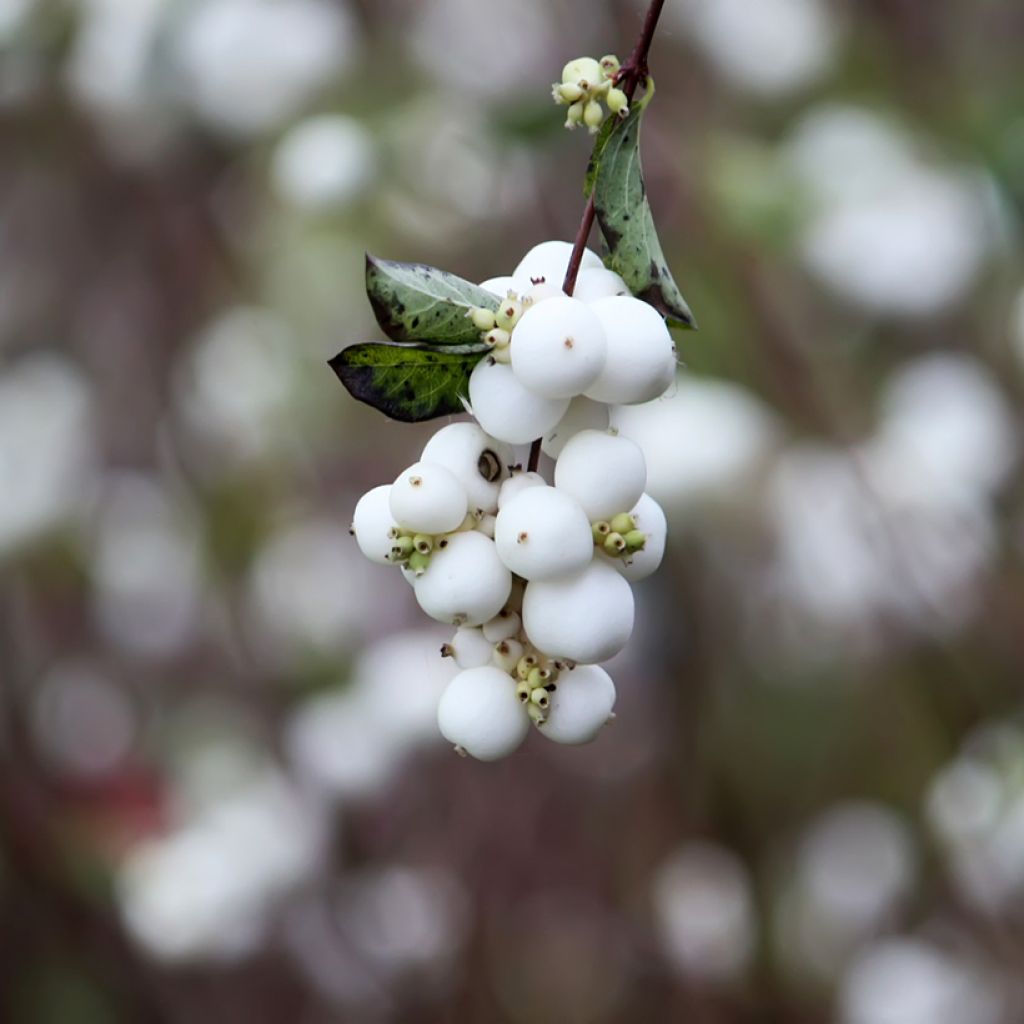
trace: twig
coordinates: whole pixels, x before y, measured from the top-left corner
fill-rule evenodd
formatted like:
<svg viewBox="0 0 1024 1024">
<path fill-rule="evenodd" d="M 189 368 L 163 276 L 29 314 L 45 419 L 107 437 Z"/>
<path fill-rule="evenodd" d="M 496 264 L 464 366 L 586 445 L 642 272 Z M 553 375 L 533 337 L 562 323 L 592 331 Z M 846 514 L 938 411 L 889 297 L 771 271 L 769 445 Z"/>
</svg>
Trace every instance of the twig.
<svg viewBox="0 0 1024 1024">
<path fill-rule="evenodd" d="M 648 74 L 648 57 L 654 34 L 665 0 L 652 0 L 646 13 L 641 33 L 630 56 L 615 75 L 615 82 L 631 102 L 639 84 L 646 81 Z M 585 207 L 579 228 L 575 238 L 562 289 L 565 294 L 571 296 L 574 291 L 584 250 L 593 226 L 596 212 L 593 191 Z M 528 471 L 533 472 L 537 470 L 541 453 L 542 439 L 538 438 L 532 443 L 528 463 Z"/>
</svg>

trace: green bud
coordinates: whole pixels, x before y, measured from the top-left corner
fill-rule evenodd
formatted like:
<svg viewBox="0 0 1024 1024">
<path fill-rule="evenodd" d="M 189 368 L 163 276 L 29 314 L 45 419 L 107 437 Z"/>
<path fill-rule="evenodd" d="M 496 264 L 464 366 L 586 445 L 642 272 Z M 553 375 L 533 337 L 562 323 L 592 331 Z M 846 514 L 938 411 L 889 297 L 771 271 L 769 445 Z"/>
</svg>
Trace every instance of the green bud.
<svg viewBox="0 0 1024 1024">
<path fill-rule="evenodd" d="M 494 653 L 492 659 L 495 665 L 503 670 L 512 674 L 516 673 L 518 661 L 522 655 L 523 645 L 515 639 L 508 639 L 497 642 L 494 647 Z"/>
<path fill-rule="evenodd" d="M 500 327 L 494 327 L 485 334 L 483 339 L 484 343 L 493 348 L 498 349 L 505 348 L 509 345 L 511 338 L 509 331 Z"/>
<path fill-rule="evenodd" d="M 532 722 L 539 727 L 545 722 L 546 718 L 545 710 L 531 701 L 526 704 L 527 712 Z"/>
<path fill-rule="evenodd" d="M 605 77 L 610 79 L 620 70 L 620 62 L 616 55 L 609 54 L 602 57 L 599 62 L 601 70 Z"/>
<path fill-rule="evenodd" d="M 408 568 L 418 576 L 423 574 L 427 570 L 430 560 L 430 555 L 415 550 L 408 556 Z"/>
<path fill-rule="evenodd" d="M 562 82 L 568 84 L 572 83 L 579 85 L 582 90 L 598 83 L 601 79 L 601 66 L 594 58 L 580 57 L 569 62 L 563 67 Z"/>
<path fill-rule="evenodd" d="M 603 546 L 604 550 L 610 555 L 616 557 L 621 555 L 626 550 L 626 543 L 622 535 L 613 531 L 605 539 Z"/>
<path fill-rule="evenodd" d="M 412 539 L 408 537 L 400 537 L 395 542 L 391 549 L 391 560 L 394 562 L 401 562 L 407 560 L 414 550 L 414 543 Z"/>
<path fill-rule="evenodd" d="M 521 657 L 517 664 L 516 669 L 516 673 L 519 679 L 523 680 L 527 680 L 531 671 L 536 668 L 536 659 L 529 655 Z"/>
<path fill-rule="evenodd" d="M 626 95 L 622 90 L 613 87 L 607 92 L 606 101 L 610 111 L 614 114 L 624 117 L 628 112 L 628 100 Z"/>
<path fill-rule="evenodd" d="M 568 108 L 565 128 L 573 129 L 583 121 L 584 105 L 582 101 L 574 103 Z"/>
<path fill-rule="evenodd" d="M 583 119 L 588 128 L 592 132 L 596 132 L 602 122 L 604 117 L 603 110 L 600 103 L 595 100 L 590 100 L 586 105 L 584 111 Z"/>
<path fill-rule="evenodd" d="M 542 688 L 534 688 L 530 694 L 530 701 L 542 709 L 546 709 L 549 705 L 550 701 L 550 697 L 547 691 Z"/>
<path fill-rule="evenodd" d="M 599 521 L 592 524 L 592 532 L 595 543 L 602 546 L 611 531 L 610 523 L 603 521 Z"/>
<path fill-rule="evenodd" d="M 644 550 L 646 544 L 647 536 L 642 530 L 633 530 L 626 533 L 624 537 L 627 549 L 630 553 Z"/>
<path fill-rule="evenodd" d="M 432 536 L 421 534 L 417 534 L 413 539 L 413 545 L 419 554 L 427 555 L 432 551 L 434 542 Z"/>
<path fill-rule="evenodd" d="M 624 535 L 636 528 L 636 523 L 632 516 L 627 513 L 619 513 L 610 520 L 610 530 Z"/>
<path fill-rule="evenodd" d="M 563 83 L 556 86 L 557 93 L 562 103 L 568 105 L 576 102 L 583 98 L 585 94 L 583 89 L 579 85 L 574 82 Z"/>
<path fill-rule="evenodd" d="M 535 689 L 543 686 L 545 680 L 543 679 L 541 674 L 542 670 L 538 667 L 534 667 L 528 672 L 527 681 L 531 687 Z"/>
<path fill-rule="evenodd" d="M 511 349 L 509 344 L 499 348 L 495 348 L 492 352 L 491 357 L 495 363 L 506 365 L 511 364 Z"/>
<path fill-rule="evenodd" d="M 522 303 L 516 299 L 508 298 L 503 300 L 498 309 L 496 315 L 496 320 L 497 326 L 505 331 L 511 331 L 514 326 L 518 321 L 523 311 Z"/>
<path fill-rule="evenodd" d="M 515 692 L 517 697 L 521 703 L 526 704 L 530 699 L 531 693 L 531 689 L 528 683 L 524 681 L 521 681 L 517 684 Z"/>
<path fill-rule="evenodd" d="M 489 331 L 495 326 L 495 316 L 493 312 L 487 309 L 480 307 L 475 307 L 469 311 L 469 315 L 475 327 L 479 330 L 484 332 Z"/>
</svg>

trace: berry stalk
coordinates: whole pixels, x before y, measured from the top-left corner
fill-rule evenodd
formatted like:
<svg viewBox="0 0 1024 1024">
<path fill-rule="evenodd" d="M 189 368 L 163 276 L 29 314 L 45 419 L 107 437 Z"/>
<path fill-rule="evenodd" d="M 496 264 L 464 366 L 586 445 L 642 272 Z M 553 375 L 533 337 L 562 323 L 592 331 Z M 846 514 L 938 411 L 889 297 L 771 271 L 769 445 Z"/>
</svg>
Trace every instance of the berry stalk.
<svg viewBox="0 0 1024 1024">
<path fill-rule="evenodd" d="M 640 35 L 629 58 L 615 75 L 615 84 L 621 88 L 630 103 L 638 86 L 648 76 L 648 57 L 657 25 L 665 0 L 652 0 L 646 12 Z M 575 239 L 562 288 L 564 293 L 571 296 L 574 291 L 584 250 L 590 235 L 595 217 L 595 201 L 592 193 L 585 207 Z M 527 468 L 530 473 L 537 470 L 541 453 L 542 438 L 532 441 Z"/>
</svg>

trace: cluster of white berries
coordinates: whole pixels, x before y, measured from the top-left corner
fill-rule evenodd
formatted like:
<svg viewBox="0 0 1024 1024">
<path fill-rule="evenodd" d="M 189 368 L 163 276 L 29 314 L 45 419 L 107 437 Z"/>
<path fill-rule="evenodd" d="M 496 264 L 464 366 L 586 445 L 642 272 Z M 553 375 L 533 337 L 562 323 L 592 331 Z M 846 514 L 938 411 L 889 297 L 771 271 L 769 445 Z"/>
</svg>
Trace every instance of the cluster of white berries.
<svg viewBox="0 0 1024 1024">
<path fill-rule="evenodd" d="M 550 739 L 571 744 L 589 742 L 612 715 L 616 687 L 599 664 L 622 650 L 634 627 L 634 600 L 630 583 L 645 578 L 660 565 L 666 541 L 666 516 L 645 490 L 647 473 L 643 453 L 634 442 L 609 430 L 609 405 L 642 403 L 662 395 L 675 377 L 675 349 L 664 320 L 651 306 L 629 295 L 625 283 L 585 249 L 574 297 L 560 291 L 572 247 L 562 242 L 545 242 L 531 250 L 510 277 L 488 280 L 481 285 L 503 300 L 496 313 L 478 308 L 469 313 L 494 350 L 475 367 L 469 382 L 469 408 L 477 421 L 446 424 L 428 441 L 419 460 L 390 484 L 371 489 L 356 505 L 352 531 L 363 553 L 376 563 L 399 565 L 426 614 L 458 628 L 441 650 L 461 667 L 439 702 L 440 731 L 462 752 L 487 761 L 508 755 L 523 741 L 532 721 Z M 522 471 L 526 444 L 536 438 L 555 461 L 553 486 L 537 472 Z"/>
<path fill-rule="evenodd" d="M 577 58 L 567 63 L 563 69 L 561 81 L 552 85 L 552 96 L 557 103 L 568 106 L 565 127 L 572 129 L 581 123 L 586 125 L 591 133 L 596 132 L 604 120 L 603 101 L 614 116 L 625 117 L 628 113 L 628 99 L 625 93 L 614 84 L 620 69 L 620 62 L 615 55 L 607 55 L 598 60 L 588 57 Z"/>
</svg>

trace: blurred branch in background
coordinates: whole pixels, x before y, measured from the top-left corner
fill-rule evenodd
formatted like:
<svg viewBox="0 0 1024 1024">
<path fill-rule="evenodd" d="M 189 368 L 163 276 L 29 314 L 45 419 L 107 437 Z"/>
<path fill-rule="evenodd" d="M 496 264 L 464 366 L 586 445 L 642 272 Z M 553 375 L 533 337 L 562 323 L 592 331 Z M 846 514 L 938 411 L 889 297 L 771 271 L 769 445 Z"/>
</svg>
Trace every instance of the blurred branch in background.
<svg viewBox="0 0 1024 1024">
<path fill-rule="evenodd" d="M 626 50 L 645 9 L 641 2 L 449 0 L 11 0 L 0 6 L 0 892 L 0 1015 L 17 1021 L 206 1020 L 613 1022 L 640 1021 L 1014 1024 L 1022 1019 L 1024 564 L 1024 298 L 1020 230 L 1024 153 L 1019 56 L 1024 10 L 1011 0 L 837 4 L 816 0 L 668 0 L 657 33 L 658 100 L 646 116 L 643 163 L 666 254 L 702 326 L 679 340 L 683 369 L 669 399 L 621 411 L 618 425 L 646 449 L 651 490 L 673 519 L 669 561 L 639 593 L 639 635 L 621 664 L 619 717 L 595 745 L 567 756 L 536 743 L 511 765 L 471 766 L 438 744 L 433 713 L 449 671 L 435 652 L 445 636 L 414 629 L 408 588 L 365 565 L 346 534 L 353 503 L 387 465 L 411 461 L 427 434 L 387 425 L 345 398 L 325 364 L 341 342 L 375 337 L 361 282 L 364 250 L 423 260 L 478 279 L 505 272 L 533 242 L 575 231 L 588 142 L 562 132 L 548 83 L 571 55 Z"/>
</svg>

